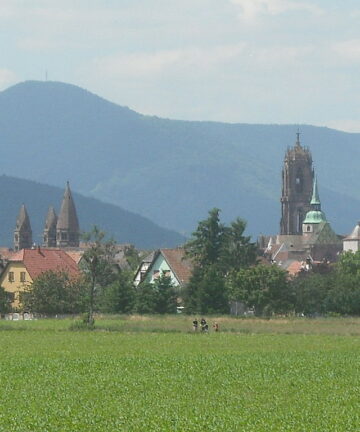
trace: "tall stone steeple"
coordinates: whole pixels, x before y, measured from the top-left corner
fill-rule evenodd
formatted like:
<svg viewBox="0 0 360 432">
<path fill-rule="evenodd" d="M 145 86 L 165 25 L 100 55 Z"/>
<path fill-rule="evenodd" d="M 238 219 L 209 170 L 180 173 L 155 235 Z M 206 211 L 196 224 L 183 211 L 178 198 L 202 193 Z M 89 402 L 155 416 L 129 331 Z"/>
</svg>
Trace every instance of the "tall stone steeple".
<svg viewBox="0 0 360 432">
<path fill-rule="evenodd" d="M 294 147 L 288 149 L 285 155 L 283 171 L 282 172 L 282 185 L 281 208 L 282 213 L 280 227 L 280 233 L 283 235 L 302 235 L 302 224 L 306 214 L 310 209 L 310 202 L 312 194 L 312 190 L 314 174 L 312 164 L 312 157 L 310 151 L 302 146 L 299 137 L 300 133 L 297 131 L 297 139 Z"/>
<path fill-rule="evenodd" d="M 79 247 L 79 242 L 80 230 L 75 206 L 70 189 L 69 182 L 67 182 L 61 207 L 59 216 L 56 227 L 56 243 L 57 247 Z"/>
<path fill-rule="evenodd" d="M 17 251 L 26 248 L 32 248 L 32 231 L 28 214 L 25 205 L 23 204 L 20 209 L 19 214 L 16 221 L 16 226 L 14 232 L 14 250 Z"/>
<path fill-rule="evenodd" d="M 47 215 L 45 223 L 45 225 L 43 233 L 43 246 L 46 247 L 56 247 L 56 239 L 57 219 L 58 221 L 57 216 L 53 207 L 51 206 L 50 205 Z"/>
</svg>

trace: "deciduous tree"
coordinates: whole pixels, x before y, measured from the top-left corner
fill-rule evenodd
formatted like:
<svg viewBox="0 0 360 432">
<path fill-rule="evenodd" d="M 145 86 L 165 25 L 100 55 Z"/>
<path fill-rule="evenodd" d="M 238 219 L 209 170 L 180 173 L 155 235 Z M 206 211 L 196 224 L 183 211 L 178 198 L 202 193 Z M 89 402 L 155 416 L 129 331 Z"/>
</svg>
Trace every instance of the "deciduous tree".
<svg viewBox="0 0 360 432">
<path fill-rule="evenodd" d="M 170 313 L 176 313 L 177 307 L 177 295 L 170 276 L 162 275 L 152 283 L 144 282 L 138 286 L 136 296 L 136 311 L 142 314 L 149 313 L 157 313 L 161 314 Z"/>
<path fill-rule="evenodd" d="M 239 270 L 234 277 L 229 288 L 229 296 L 231 300 L 243 302 L 248 307 L 254 308 L 256 315 L 269 315 L 273 313 L 286 313 L 293 309 L 294 305 L 294 300 L 292 292 L 289 287 L 287 272 L 274 265 L 268 265 L 258 264 L 258 265 Z"/>
<path fill-rule="evenodd" d="M 229 227 L 220 222 L 219 209 L 215 208 L 209 211 L 208 219 L 199 222 L 197 229 L 190 240 L 185 246 L 187 256 L 193 260 L 194 264 L 193 274 L 184 294 L 186 308 L 189 313 L 195 312 L 210 313 L 226 313 L 229 309 L 227 294 L 227 284 L 231 281 L 232 275 L 242 268 L 253 264 L 256 260 L 256 247 L 244 233 L 246 226 L 246 222 L 239 218 L 232 222 Z"/>
<path fill-rule="evenodd" d="M 114 260 L 115 252 L 115 242 L 111 239 L 106 239 L 106 234 L 95 225 L 90 232 L 83 235 L 84 240 L 88 243 L 89 247 L 83 254 L 82 263 L 82 267 L 88 286 L 88 300 L 87 317 L 86 321 L 89 326 L 93 326 L 94 322 L 94 311 L 97 294 L 100 294 L 103 289 L 116 279 L 116 268 Z"/>
<path fill-rule="evenodd" d="M 130 313 L 134 310 L 135 302 L 135 289 L 133 283 L 133 271 L 123 271 L 118 272 L 115 280 L 102 291 L 100 302 L 100 308 L 102 312 L 119 313 Z"/>
<path fill-rule="evenodd" d="M 87 291 L 83 278 L 74 279 L 69 277 L 69 275 L 65 272 L 46 271 L 38 276 L 26 289 L 21 295 L 20 299 L 23 309 L 33 312 L 47 315 L 64 314 L 73 314 L 83 312 L 86 308 L 86 304 L 85 299 Z"/>
</svg>

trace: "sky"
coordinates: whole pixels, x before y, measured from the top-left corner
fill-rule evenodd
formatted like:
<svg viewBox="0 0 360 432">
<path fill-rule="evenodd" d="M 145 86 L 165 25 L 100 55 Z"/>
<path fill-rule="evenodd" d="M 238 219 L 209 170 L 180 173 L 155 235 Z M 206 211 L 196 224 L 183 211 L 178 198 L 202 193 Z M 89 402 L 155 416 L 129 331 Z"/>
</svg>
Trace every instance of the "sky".
<svg viewBox="0 0 360 432">
<path fill-rule="evenodd" d="M 145 114 L 176 119 L 217 121 L 243 123 L 310 124 L 330 127 L 352 132 L 360 132 L 360 2 L 355 0 L 62 0 L 0 0 L 0 91 L 20 81 L 47 79 L 75 84 L 107 99 Z"/>
</svg>

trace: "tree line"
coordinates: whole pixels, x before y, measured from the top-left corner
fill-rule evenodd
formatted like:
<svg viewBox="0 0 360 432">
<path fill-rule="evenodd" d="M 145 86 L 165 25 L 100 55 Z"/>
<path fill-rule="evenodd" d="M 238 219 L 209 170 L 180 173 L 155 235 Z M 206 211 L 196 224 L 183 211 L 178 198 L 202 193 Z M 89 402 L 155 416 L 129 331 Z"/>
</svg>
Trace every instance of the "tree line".
<svg viewBox="0 0 360 432">
<path fill-rule="evenodd" d="M 94 312 L 115 313 L 176 313 L 178 305 L 183 305 L 186 313 L 217 314 L 228 314 L 231 303 L 238 302 L 258 316 L 270 316 L 274 314 L 324 315 L 328 314 L 351 315 L 360 315 L 360 252 L 342 254 L 336 264 L 322 263 L 307 271 L 302 271 L 295 277 L 289 277 L 288 273 L 275 264 L 258 263 L 258 246 L 245 234 L 246 222 L 239 218 L 227 225 L 220 221 L 220 210 L 215 208 L 210 211 L 207 219 L 200 221 L 190 240 L 185 244 L 186 256 L 193 262 L 193 271 L 189 283 L 181 292 L 173 285 L 170 277 L 162 275 L 152 283 L 142 282 L 136 289 L 133 283 L 134 271 L 138 264 L 138 254 L 132 250 L 128 257 L 133 269 L 122 270 L 115 265 L 115 242 L 105 239 L 105 234 L 95 227 L 86 237 L 92 246 L 83 254 L 82 275 L 77 281 L 62 272 L 46 272 L 41 275 L 22 293 L 21 301 L 23 310 L 49 315 L 86 313 L 86 322 L 92 325 Z M 3 313 L 7 307 L 5 292 L 0 290 L 0 308 Z"/>
</svg>

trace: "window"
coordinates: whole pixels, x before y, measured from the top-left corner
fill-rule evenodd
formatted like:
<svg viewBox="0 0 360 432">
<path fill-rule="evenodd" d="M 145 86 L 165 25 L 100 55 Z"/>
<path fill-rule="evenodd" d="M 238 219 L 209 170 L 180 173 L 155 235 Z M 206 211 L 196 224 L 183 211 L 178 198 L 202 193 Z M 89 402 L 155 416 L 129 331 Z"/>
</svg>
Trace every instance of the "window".
<svg viewBox="0 0 360 432">
<path fill-rule="evenodd" d="M 61 232 L 61 240 L 67 240 L 67 233 L 65 232 Z"/>
<path fill-rule="evenodd" d="M 26 280 L 26 272 L 20 272 L 20 282 L 25 282 Z"/>
<path fill-rule="evenodd" d="M 9 272 L 8 275 L 8 281 L 10 282 L 14 282 L 15 278 L 14 277 L 14 272 Z"/>
<path fill-rule="evenodd" d="M 153 279 L 155 279 L 159 278 L 160 274 L 160 271 L 158 270 L 154 270 L 153 273 Z"/>
<path fill-rule="evenodd" d="M 309 225 L 307 227 L 307 232 L 310 232 L 310 228 L 311 229 Z"/>
<path fill-rule="evenodd" d="M 171 275 L 170 270 L 163 270 L 163 276 L 170 277 Z"/>
</svg>

